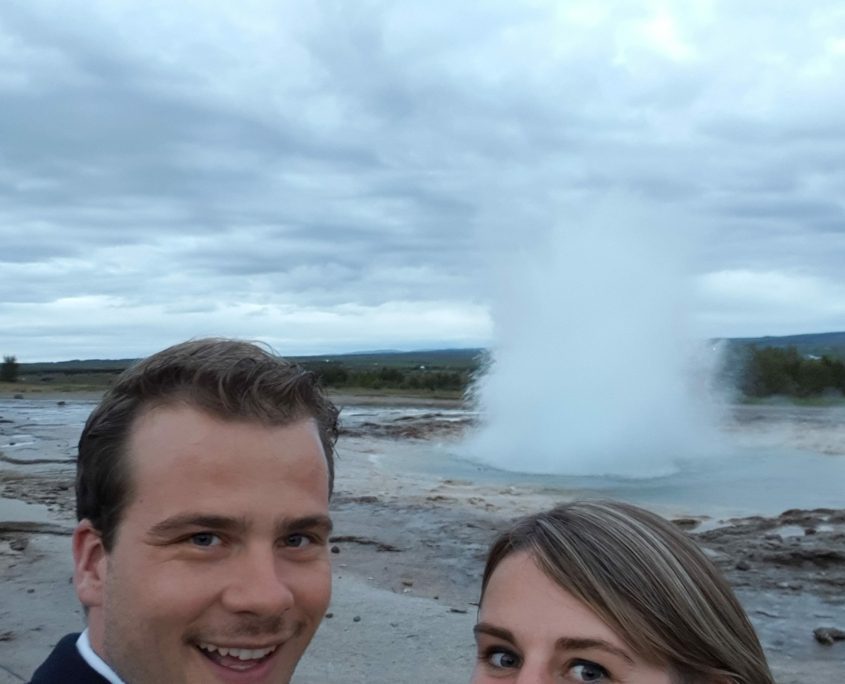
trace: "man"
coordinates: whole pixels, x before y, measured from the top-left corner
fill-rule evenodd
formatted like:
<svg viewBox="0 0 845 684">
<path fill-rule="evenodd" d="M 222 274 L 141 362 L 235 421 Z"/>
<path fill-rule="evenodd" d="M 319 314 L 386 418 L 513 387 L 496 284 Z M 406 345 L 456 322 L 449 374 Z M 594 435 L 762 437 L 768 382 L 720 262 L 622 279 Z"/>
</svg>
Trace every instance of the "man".
<svg viewBox="0 0 845 684">
<path fill-rule="evenodd" d="M 226 682 L 288 683 L 300 658 L 317 629 L 329 603 L 331 579 L 328 546 L 331 523 L 327 507 L 333 483 L 333 451 L 337 433 L 337 410 L 316 385 L 313 375 L 253 345 L 232 340 L 200 340 L 177 345 L 152 356 L 127 370 L 90 416 L 80 438 L 76 485 L 78 525 L 73 535 L 74 585 L 88 617 L 84 633 L 65 637 L 35 674 L 31 684 L 63 683 L 166 684 Z"/>
</svg>

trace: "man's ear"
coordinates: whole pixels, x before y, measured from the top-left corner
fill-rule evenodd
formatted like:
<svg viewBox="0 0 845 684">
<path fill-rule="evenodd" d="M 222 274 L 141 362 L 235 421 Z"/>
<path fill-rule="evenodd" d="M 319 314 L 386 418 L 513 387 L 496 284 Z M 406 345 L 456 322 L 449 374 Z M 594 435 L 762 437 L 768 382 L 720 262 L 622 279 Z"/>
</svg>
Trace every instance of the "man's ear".
<svg viewBox="0 0 845 684">
<path fill-rule="evenodd" d="M 79 600 L 87 608 L 102 606 L 105 581 L 107 570 L 107 553 L 103 544 L 100 532 L 94 528 L 90 520 L 84 518 L 76 527 L 72 539 L 74 566 L 74 584 Z"/>
</svg>

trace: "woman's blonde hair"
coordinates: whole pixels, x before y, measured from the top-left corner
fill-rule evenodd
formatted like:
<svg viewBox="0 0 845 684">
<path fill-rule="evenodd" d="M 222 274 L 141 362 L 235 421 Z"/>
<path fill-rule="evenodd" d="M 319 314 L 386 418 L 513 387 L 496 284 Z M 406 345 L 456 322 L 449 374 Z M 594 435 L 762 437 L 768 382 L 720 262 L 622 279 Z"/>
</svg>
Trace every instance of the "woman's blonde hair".
<svg viewBox="0 0 845 684">
<path fill-rule="evenodd" d="M 753 627 L 729 585 L 699 547 L 673 524 L 648 511 L 626 503 L 605 501 L 578 501 L 520 519 L 496 539 L 489 552 L 482 584 L 481 599 L 493 572 L 504 558 L 521 550 L 529 553 L 541 569 L 556 583 L 595 612 L 639 656 L 652 663 L 666 665 L 679 684 L 706 682 L 729 682 L 733 684 L 775 684 Z"/>
</svg>

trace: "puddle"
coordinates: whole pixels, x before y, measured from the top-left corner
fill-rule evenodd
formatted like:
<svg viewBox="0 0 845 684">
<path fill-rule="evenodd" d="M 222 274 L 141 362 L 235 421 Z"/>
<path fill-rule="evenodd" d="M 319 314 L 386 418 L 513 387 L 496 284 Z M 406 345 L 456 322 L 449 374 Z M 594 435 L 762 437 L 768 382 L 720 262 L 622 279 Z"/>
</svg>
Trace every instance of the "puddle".
<svg viewBox="0 0 845 684">
<path fill-rule="evenodd" d="M 696 527 L 690 529 L 689 531 L 697 534 L 717 529 L 731 525 L 731 523 L 715 518 L 707 518 L 702 520 Z"/>
<path fill-rule="evenodd" d="M 740 588 L 735 591 L 745 607 L 763 645 L 770 655 L 787 654 L 792 658 L 837 662 L 841 657 L 835 647 L 819 645 L 812 636 L 814 629 L 829 622 L 829 616 L 840 615 L 842 608 L 808 592 L 790 594 L 766 591 L 751 591 Z M 814 681 L 811 677 L 799 681 Z"/>
<path fill-rule="evenodd" d="M 54 523 L 55 519 L 47 507 L 39 504 L 32 504 L 16 499 L 0 497 L 0 521 L 5 522 L 21 522 Z"/>
<path fill-rule="evenodd" d="M 15 449 L 34 445 L 37 442 L 29 435 L 12 435 L 7 442 L 0 444 L 0 448 L 5 449 Z"/>
</svg>

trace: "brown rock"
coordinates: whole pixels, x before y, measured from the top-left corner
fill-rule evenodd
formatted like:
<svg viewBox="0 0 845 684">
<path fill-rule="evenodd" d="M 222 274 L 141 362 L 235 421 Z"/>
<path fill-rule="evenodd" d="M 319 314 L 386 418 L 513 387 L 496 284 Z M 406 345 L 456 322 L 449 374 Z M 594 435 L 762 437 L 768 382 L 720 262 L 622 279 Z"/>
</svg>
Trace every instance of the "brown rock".
<svg viewBox="0 0 845 684">
<path fill-rule="evenodd" d="M 684 530 L 690 530 L 694 529 L 700 525 L 700 520 L 693 518 L 683 518 L 678 518 L 672 519 L 672 523 Z"/>
<path fill-rule="evenodd" d="M 29 543 L 28 538 L 24 537 L 16 537 L 10 541 L 9 545 L 12 550 L 17 551 L 22 551 L 26 549 Z"/>
<path fill-rule="evenodd" d="M 816 641 L 824 645 L 833 645 L 835 641 L 845 640 L 845 632 L 836 628 L 828 627 L 820 627 L 815 629 L 813 633 Z"/>
</svg>

